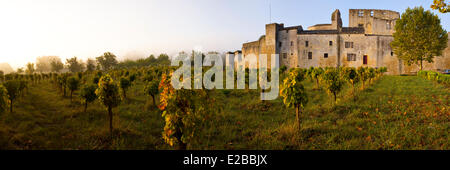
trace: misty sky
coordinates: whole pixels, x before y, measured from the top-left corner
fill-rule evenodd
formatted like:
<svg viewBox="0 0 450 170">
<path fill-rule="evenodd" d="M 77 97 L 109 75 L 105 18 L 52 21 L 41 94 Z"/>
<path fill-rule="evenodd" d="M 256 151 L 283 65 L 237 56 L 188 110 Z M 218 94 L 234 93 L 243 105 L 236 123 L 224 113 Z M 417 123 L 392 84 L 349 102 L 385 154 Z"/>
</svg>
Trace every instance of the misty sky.
<svg viewBox="0 0 450 170">
<path fill-rule="evenodd" d="M 180 51 L 189 51 L 193 49 L 205 51 L 230 51 L 240 49 L 244 42 L 256 40 L 264 33 L 264 25 L 270 22 L 269 11 L 269 0 L 0 0 L 0 63 L 9 62 L 14 68 L 22 67 L 28 62 L 34 62 L 37 56 L 59 56 L 63 59 L 75 56 L 83 59 L 96 57 L 107 51 L 113 52 L 121 59 L 129 57 L 131 58 L 146 57 L 151 54 L 167 53 L 172 55 Z M 348 9 L 358 8 L 381 9 L 387 9 L 402 12 L 408 7 L 421 6 L 428 10 L 433 0 L 378 0 L 374 1 L 364 0 L 272 0 L 272 22 L 284 23 L 285 26 L 302 25 L 305 30 L 308 26 L 324 23 L 330 23 L 331 13 L 336 9 L 340 9 L 345 27 L 348 25 Z M 438 14 L 445 30 L 450 30 L 450 14 Z"/>
</svg>

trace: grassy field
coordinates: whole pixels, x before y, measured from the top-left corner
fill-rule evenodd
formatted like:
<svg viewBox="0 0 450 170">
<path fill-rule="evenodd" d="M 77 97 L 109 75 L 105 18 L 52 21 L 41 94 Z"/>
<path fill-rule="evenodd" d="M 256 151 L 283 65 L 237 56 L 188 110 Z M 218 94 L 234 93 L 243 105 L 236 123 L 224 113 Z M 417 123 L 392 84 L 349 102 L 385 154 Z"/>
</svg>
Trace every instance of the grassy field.
<svg viewBox="0 0 450 170">
<path fill-rule="evenodd" d="M 218 110 L 215 116 L 206 122 L 197 134 L 195 140 L 188 145 L 188 149 L 339 149 L 449 149 L 450 113 L 450 89 L 425 79 L 414 76 L 384 76 L 365 89 L 357 92 L 356 102 L 350 95 L 351 91 L 348 87 L 340 93 L 338 104 L 333 105 L 325 91 L 314 88 L 315 83 L 307 79 L 304 83 L 309 93 L 309 102 L 302 116 L 301 130 L 297 130 L 294 126 L 295 115 L 293 110 L 284 106 L 281 99 L 263 102 L 259 100 L 260 92 L 255 90 L 217 90 L 212 93 L 217 100 Z M 128 92 L 128 99 L 114 110 L 114 137 L 110 137 L 106 110 L 97 101 L 89 105 L 86 114 L 78 96 L 72 103 L 68 97 L 63 97 L 50 82 L 44 82 L 36 86 L 31 86 L 26 95 L 16 102 L 14 113 L 5 112 L 0 114 L 0 149 L 151 149 L 174 149 L 163 142 L 161 135 L 164 125 L 161 113 L 143 93 L 143 83 L 138 81 Z"/>
</svg>

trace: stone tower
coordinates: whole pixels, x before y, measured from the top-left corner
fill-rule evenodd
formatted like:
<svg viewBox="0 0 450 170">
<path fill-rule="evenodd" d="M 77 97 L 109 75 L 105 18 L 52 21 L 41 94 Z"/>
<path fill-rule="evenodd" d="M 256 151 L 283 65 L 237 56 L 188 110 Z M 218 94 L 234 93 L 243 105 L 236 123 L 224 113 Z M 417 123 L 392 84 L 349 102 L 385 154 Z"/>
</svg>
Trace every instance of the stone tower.
<svg viewBox="0 0 450 170">
<path fill-rule="evenodd" d="M 332 29 L 340 30 L 342 27 L 342 21 L 340 12 L 337 8 L 332 14 L 331 21 L 332 19 Z"/>
</svg>

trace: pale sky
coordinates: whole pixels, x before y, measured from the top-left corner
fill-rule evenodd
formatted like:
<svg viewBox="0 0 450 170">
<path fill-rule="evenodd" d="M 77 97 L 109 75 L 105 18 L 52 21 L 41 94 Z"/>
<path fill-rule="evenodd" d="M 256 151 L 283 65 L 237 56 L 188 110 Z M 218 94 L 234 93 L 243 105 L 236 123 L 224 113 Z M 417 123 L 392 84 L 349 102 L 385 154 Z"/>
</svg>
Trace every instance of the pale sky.
<svg viewBox="0 0 450 170">
<path fill-rule="evenodd" d="M 59 56 L 63 59 L 75 56 L 84 59 L 96 57 L 107 51 L 114 52 L 121 60 L 128 57 L 135 58 L 146 57 L 152 54 L 166 53 L 173 55 L 180 51 L 189 51 L 193 49 L 205 51 L 233 51 L 241 48 L 243 42 L 257 40 L 264 32 L 264 25 L 270 22 L 269 4 L 271 4 L 271 22 L 285 23 L 285 26 L 302 25 L 305 29 L 313 24 L 330 23 L 331 14 L 336 8 L 341 11 L 344 26 L 348 26 L 348 10 L 360 8 L 379 9 L 386 9 L 402 12 L 408 7 L 421 6 L 428 10 L 433 0 L 378 0 L 374 1 L 364 0 L 275 0 L 212 0 L 0 0 L 0 63 L 7 62 L 15 69 L 23 66 L 28 62 L 35 62 L 35 58 L 39 56 Z M 445 30 L 450 30 L 450 19 L 449 14 L 438 14 Z"/>
</svg>

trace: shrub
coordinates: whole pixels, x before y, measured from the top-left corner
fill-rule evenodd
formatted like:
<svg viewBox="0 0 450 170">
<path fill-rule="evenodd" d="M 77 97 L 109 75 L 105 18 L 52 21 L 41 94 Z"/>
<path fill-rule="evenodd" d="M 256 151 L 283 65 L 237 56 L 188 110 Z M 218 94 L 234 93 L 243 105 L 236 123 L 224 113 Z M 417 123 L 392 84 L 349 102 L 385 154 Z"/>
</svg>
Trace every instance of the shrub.
<svg viewBox="0 0 450 170">
<path fill-rule="evenodd" d="M 20 82 L 17 80 L 9 80 L 4 83 L 4 87 L 6 88 L 8 96 L 8 98 L 10 102 L 10 112 L 13 112 L 13 104 L 15 99 L 16 99 L 20 92 Z"/>
<path fill-rule="evenodd" d="M 91 85 L 84 85 L 81 89 L 80 93 L 80 97 L 82 98 L 85 105 L 84 111 L 86 112 L 87 111 L 88 103 L 90 103 L 94 101 L 97 97 L 95 93 L 97 86 L 93 84 L 89 84 Z"/>
<path fill-rule="evenodd" d="M 159 92 L 158 85 L 159 87 L 159 81 L 157 80 L 153 80 L 149 82 L 148 82 L 144 89 L 145 94 L 150 96 L 152 97 L 153 105 L 156 106 L 155 97 Z"/>
<path fill-rule="evenodd" d="M 329 94 L 333 94 L 335 103 L 337 100 L 337 94 L 342 90 L 343 86 L 343 82 L 340 76 L 338 69 L 336 69 L 330 68 L 329 70 L 328 68 L 322 76 L 322 79 L 324 83 L 325 88 Z"/>
<path fill-rule="evenodd" d="M 77 90 L 78 90 L 80 82 L 79 79 L 78 79 L 75 77 L 71 77 L 67 79 L 67 86 L 70 92 L 70 100 L 72 101 L 73 92 Z"/>
<path fill-rule="evenodd" d="M 109 117 L 110 131 L 112 135 L 113 125 L 112 126 L 113 119 L 113 114 L 112 109 L 116 107 L 120 104 L 121 100 L 120 101 L 119 91 L 117 86 L 114 82 L 112 78 L 107 74 L 100 78 L 98 85 L 98 87 L 95 92 L 95 93 L 98 97 L 99 101 L 107 108 Z"/>
<path fill-rule="evenodd" d="M 119 85 L 121 93 L 122 100 L 125 100 L 126 98 L 126 93 L 127 89 L 131 86 L 131 84 L 129 80 L 130 79 L 124 78 L 126 77 L 121 77 L 119 83 Z"/>
<path fill-rule="evenodd" d="M 6 109 L 7 111 L 8 105 L 8 94 L 7 90 L 4 86 L 0 84 L 0 113 L 5 111 Z"/>
<path fill-rule="evenodd" d="M 296 112 L 296 123 L 298 128 L 300 128 L 300 115 L 302 111 L 302 108 L 304 108 L 308 101 L 307 95 L 304 87 L 301 82 L 302 81 L 304 80 L 305 76 L 305 72 L 301 70 L 292 70 L 289 74 L 289 75 L 283 82 L 280 92 L 280 96 L 284 98 L 283 102 L 287 107 L 291 107 L 295 108 Z"/>
</svg>

